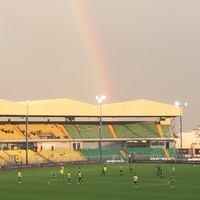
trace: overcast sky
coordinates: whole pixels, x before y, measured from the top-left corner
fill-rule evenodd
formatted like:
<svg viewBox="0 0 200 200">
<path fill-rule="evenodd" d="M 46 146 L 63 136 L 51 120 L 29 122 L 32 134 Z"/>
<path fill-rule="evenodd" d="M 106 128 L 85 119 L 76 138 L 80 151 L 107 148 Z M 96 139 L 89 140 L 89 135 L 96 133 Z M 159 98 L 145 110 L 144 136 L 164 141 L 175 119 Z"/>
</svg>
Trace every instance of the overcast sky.
<svg viewBox="0 0 200 200">
<path fill-rule="evenodd" d="M 194 0 L 0 0 L 0 70 L 1 74 L 0 81 L 0 98 L 5 100 L 16 101 L 68 98 L 92 104 L 97 104 L 95 96 L 103 94 L 107 96 L 105 104 L 144 99 L 173 105 L 175 101 L 188 102 L 188 106 L 183 109 L 183 130 L 194 129 L 200 124 L 200 37 L 200 0 Z"/>
</svg>

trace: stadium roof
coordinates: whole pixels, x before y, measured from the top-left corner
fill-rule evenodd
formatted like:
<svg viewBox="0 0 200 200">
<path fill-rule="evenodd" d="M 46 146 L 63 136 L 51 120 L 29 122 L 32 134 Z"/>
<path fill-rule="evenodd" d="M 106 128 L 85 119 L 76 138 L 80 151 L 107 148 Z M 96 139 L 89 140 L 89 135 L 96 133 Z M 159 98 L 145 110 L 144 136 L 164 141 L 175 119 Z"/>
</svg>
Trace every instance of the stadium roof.
<svg viewBox="0 0 200 200">
<path fill-rule="evenodd" d="M 69 116 L 78 117 L 96 117 L 100 115 L 100 106 L 98 105 L 89 104 L 74 100 L 63 98 L 65 99 L 42 100 L 38 101 L 24 102 L 14 102 L 0 99 L 0 116 L 24 116 L 28 115 L 34 117 L 71 117 Z M 160 103 L 141 99 L 132 101 L 110 104 L 102 104 L 102 116 L 109 117 L 175 117 L 180 116 L 181 112 L 179 107 L 173 105 Z"/>
</svg>

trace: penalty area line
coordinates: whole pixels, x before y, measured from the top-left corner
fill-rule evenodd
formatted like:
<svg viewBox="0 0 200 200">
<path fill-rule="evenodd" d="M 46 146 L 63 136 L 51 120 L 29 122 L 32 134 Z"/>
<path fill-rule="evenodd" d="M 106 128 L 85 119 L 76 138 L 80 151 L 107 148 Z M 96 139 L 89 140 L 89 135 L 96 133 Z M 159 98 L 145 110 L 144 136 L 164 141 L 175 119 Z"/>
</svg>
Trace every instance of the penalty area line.
<svg viewBox="0 0 200 200">
<path fill-rule="evenodd" d="M 161 186 L 165 186 L 170 184 L 170 181 L 164 180 L 159 180 L 157 181 L 161 183 L 152 183 L 154 182 L 150 183 L 144 183 L 146 182 L 142 183 L 140 183 L 142 184 L 138 186 L 141 187 L 154 187 Z"/>
<path fill-rule="evenodd" d="M 48 181 L 47 184 L 53 186 L 66 186 L 67 184 L 67 182 L 62 180 L 50 180 L 52 181 Z M 66 184 L 56 184 L 56 182 L 59 183 L 57 182 L 62 182 Z"/>
</svg>

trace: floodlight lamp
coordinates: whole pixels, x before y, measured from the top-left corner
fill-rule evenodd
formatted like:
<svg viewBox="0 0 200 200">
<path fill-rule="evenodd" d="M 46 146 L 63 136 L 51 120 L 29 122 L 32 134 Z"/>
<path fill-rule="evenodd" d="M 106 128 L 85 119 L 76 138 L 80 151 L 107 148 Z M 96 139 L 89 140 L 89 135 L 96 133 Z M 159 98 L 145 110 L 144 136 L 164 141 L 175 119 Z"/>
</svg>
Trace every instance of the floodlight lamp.
<svg viewBox="0 0 200 200">
<path fill-rule="evenodd" d="M 177 101 L 176 103 L 175 101 L 175 106 L 182 106 L 180 107 L 184 106 L 187 106 L 189 104 L 186 102 L 182 104 L 181 103 Z"/>
<path fill-rule="evenodd" d="M 98 100 L 98 103 L 102 103 L 104 101 L 100 98 L 96 100 Z"/>
<path fill-rule="evenodd" d="M 103 94 L 101 97 L 102 100 L 105 100 L 106 98 L 105 94 L 104 96 Z"/>
<path fill-rule="evenodd" d="M 106 96 L 104 95 L 100 96 L 101 97 L 97 96 L 96 97 L 96 98 L 98 102 L 98 103 L 102 103 L 106 98 Z"/>
<path fill-rule="evenodd" d="M 175 103 L 175 106 L 180 106 L 180 104 L 177 100 Z"/>
</svg>

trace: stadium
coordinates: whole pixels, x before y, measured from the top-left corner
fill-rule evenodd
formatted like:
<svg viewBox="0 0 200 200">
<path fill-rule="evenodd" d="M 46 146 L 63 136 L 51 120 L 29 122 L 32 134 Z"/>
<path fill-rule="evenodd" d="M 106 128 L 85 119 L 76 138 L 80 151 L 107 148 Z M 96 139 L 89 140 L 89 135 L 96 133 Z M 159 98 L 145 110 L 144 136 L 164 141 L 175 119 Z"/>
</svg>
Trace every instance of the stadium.
<svg viewBox="0 0 200 200">
<path fill-rule="evenodd" d="M 192 153 L 199 153 L 196 148 L 194 152 L 182 137 L 183 145 L 180 149 L 180 137 L 177 137 L 175 124 L 176 119 L 181 117 L 180 107 L 144 100 L 139 100 L 106 105 L 102 104 L 93 105 L 69 99 L 57 99 L 28 102 L 12 102 L 1 99 L 0 148 L 1 180 L 0 191 L 0 197 L 5 200 L 16 199 L 46 199 L 51 200 L 59 198 L 61 200 L 68 198 L 72 200 L 101 199 L 109 200 L 114 198 L 118 200 L 122 198 L 151 199 L 188 199 L 196 199 L 199 195 L 198 175 L 199 169 L 198 160 L 191 160 Z"/>
<path fill-rule="evenodd" d="M 177 134 L 175 131 L 175 118 L 180 117 L 180 108 L 176 106 L 144 100 L 139 100 L 119 103 L 106 105 L 102 104 L 97 105 L 93 105 L 69 99 L 57 99 L 53 100 L 45 100 L 29 102 L 12 102 L 1 99 L 1 112 L 0 137 L 1 141 L 0 146 L 1 147 L 0 162 L 2 167 L 8 167 L 16 164 L 35 164 L 75 162 L 88 162 L 101 161 L 106 162 L 145 161 L 161 160 L 164 161 L 178 161 L 180 157 L 180 145 L 178 146 L 180 138 L 177 138 Z"/>
</svg>

